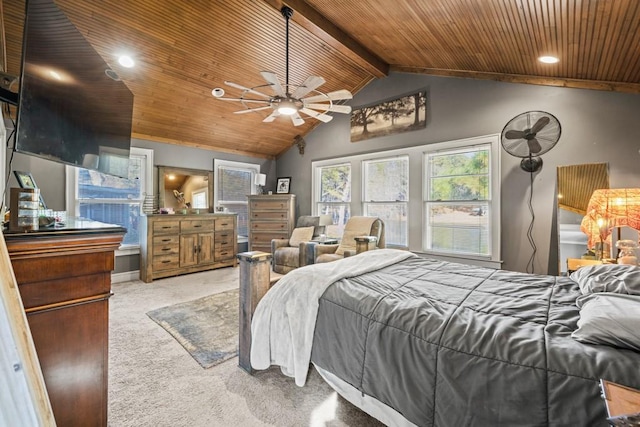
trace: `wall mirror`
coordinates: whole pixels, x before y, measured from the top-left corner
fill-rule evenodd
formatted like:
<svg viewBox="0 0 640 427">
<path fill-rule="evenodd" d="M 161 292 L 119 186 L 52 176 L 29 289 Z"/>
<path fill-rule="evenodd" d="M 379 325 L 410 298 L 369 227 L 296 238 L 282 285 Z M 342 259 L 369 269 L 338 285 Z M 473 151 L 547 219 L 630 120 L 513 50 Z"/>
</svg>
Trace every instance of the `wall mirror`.
<svg viewBox="0 0 640 427">
<path fill-rule="evenodd" d="M 163 166 L 158 166 L 158 207 L 174 208 L 175 213 L 213 212 L 213 172 L 211 171 Z"/>
<path fill-rule="evenodd" d="M 580 258 L 587 249 L 587 236 L 580 229 L 580 223 L 585 215 L 589 200 L 594 190 L 609 188 L 609 176 L 608 163 L 595 163 L 564 166 L 557 167 L 557 203 L 559 271 L 562 276 L 567 274 L 567 258 Z"/>
</svg>

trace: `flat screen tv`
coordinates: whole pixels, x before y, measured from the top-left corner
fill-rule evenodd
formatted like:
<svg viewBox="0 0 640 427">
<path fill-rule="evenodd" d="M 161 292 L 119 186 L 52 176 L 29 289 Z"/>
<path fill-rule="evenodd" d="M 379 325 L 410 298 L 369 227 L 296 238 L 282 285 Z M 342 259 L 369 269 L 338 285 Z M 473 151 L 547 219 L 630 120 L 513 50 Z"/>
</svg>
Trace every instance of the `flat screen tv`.
<svg viewBox="0 0 640 427">
<path fill-rule="evenodd" d="M 16 151 L 64 163 L 123 177 L 127 177 L 131 135 L 133 96 L 124 83 L 120 81 L 102 58 L 52 0 L 27 0 L 23 45 L 23 56 L 18 105 Z"/>
</svg>

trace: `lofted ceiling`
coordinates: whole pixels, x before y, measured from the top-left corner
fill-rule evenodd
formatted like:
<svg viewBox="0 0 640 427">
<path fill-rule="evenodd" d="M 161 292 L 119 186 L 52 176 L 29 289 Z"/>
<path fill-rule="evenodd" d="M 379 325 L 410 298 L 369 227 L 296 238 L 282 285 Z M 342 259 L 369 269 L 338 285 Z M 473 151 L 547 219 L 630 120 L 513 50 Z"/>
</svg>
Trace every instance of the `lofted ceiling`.
<svg viewBox="0 0 640 427">
<path fill-rule="evenodd" d="M 274 158 L 290 148 L 298 134 L 303 136 L 321 123 L 306 116 L 304 125 L 296 127 L 284 116 L 271 123 L 261 122 L 271 111 L 233 114 L 243 108 L 239 103 L 220 101 L 211 96 L 211 89 L 222 86 L 230 97 L 241 95 L 239 90 L 224 85 L 226 80 L 249 87 L 265 84 L 259 71 L 274 71 L 283 81 L 285 73 L 285 21 L 279 11 L 284 3 L 294 10 L 290 31 L 290 82 L 301 83 L 309 74 L 323 77 L 327 82 L 317 89 L 324 93 L 345 88 L 355 94 L 372 80 L 395 71 L 635 93 L 640 93 L 640 1 L 630 0 L 290 0 L 54 0 L 134 94 L 133 137 L 264 158 Z M 7 73 L 19 76 L 25 0 L 2 0 Z M 118 53 L 129 52 L 137 62 L 135 68 L 124 68 L 117 63 Z M 535 59 L 542 54 L 560 57 L 559 64 L 545 65 Z"/>
</svg>

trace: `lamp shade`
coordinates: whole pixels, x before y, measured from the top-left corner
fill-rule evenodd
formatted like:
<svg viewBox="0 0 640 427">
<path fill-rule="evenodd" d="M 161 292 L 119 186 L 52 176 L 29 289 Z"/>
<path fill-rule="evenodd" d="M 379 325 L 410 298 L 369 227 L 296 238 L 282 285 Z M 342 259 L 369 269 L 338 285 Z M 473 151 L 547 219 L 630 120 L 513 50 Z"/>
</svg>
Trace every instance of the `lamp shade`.
<svg viewBox="0 0 640 427">
<path fill-rule="evenodd" d="M 264 186 L 266 183 L 266 175 L 260 173 L 255 175 L 255 179 L 254 184 L 260 186 Z"/>
<path fill-rule="evenodd" d="M 581 229 L 588 237 L 588 243 L 589 247 L 593 247 L 597 241 L 606 239 L 609 235 L 613 227 L 618 227 L 627 226 L 636 230 L 640 230 L 640 188 L 618 188 L 616 189 L 603 189 L 595 190 L 590 199 L 587 209 L 587 213 L 581 223 Z"/>
</svg>

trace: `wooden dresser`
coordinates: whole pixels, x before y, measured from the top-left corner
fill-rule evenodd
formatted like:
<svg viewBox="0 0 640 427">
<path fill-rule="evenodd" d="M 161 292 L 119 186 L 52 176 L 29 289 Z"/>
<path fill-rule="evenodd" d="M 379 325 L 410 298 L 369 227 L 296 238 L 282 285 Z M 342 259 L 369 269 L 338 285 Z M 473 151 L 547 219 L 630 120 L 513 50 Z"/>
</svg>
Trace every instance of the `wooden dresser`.
<svg viewBox="0 0 640 427">
<path fill-rule="evenodd" d="M 109 311 L 108 300 L 111 295 L 111 272 L 114 267 L 114 251 L 119 247 L 126 230 L 119 226 L 68 218 L 65 227 L 20 233 L 4 232 L 7 247 L 53 411 L 57 426 L 107 426 L 108 392 L 108 343 Z"/>
<path fill-rule="evenodd" d="M 248 251 L 256 251 L 271 252 L 271 239 L 288 239 L 295 226 L 295 195 L 289 194 L 282 194 L 280 195 L 254 195 L 248 196 L 249 204 L 249 238 Z"/>
<path fill-rule="evenodd" d="M 142 217 L 142 230 L 146 230 L 146 237 L 141 245 L 140 260 L 140 278 L 145 282 L 150 282 L 154 279 L 207 270 L 217 268 L 237 265 L 237 214 L 201 214 L 171 215 L 159 214 Z"/>
</svg>

